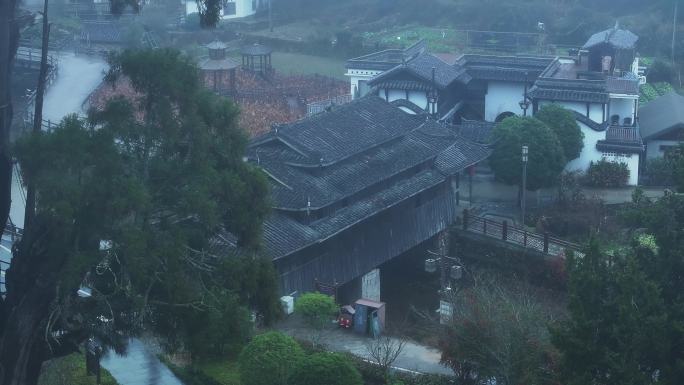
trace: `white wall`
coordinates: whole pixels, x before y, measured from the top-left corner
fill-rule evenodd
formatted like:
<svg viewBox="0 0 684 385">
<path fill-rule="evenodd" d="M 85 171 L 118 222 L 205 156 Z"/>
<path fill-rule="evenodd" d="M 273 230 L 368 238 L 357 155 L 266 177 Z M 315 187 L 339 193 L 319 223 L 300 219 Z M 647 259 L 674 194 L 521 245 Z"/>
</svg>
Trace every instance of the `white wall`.
<svg viewBox="0 0 684 385">
<path fill-rule="evenodd" d="M 634 122 L 634 105 L 635 101 L 634 99 L 618 98 L 610 98 L 610 116 L 606 117 L 609 121 L 611 116 L 616 115 L 620 115 L 620 124 L 622 124 L 625 117 L 630 117 Z"/>
<path fill-rule="evenodd" d="M 580 114 L 586 116 L 587 110 L 586 103 L 576 102 L 559 101 L 555 102 L 547 100 L 543 100 L 539 102 L 539 106 L 540 110 L 543 106 L 550 104 L 557 104 L 569 110 L 575 111 Z M 599 103 L 591 103 L 589 109 L 589 118 L 593 121 L 600 124 L 604 122 L 604 105 Z"/>
<path fill-rule="evenodd" d="M 675 147 L 679 145 L 679 141 L 663 140 L 651 140 L 646 143 L 647 152 L 646 153 L 647 158 L 655 158 L 664 156 L 664 151 L 660 151 L 660 146 L 673 146 Z"/>
<path fill-rule="evenodd" d="M 406 91 L 403 90 L 391 89 L 389 91 L 388 97 L 388 101 L 390 102 L 401 99 L 406 99 Z"/>
<path fill-rule="evenodd" d="M 603 104 L 593 103 L 591 104 L 590 105 L 590 113 L 589 118 L 593 121 L 599 123 L 603 123 L 606 119 L 607 121 L 607 117 L 606 116 L 604 120 L 604 111 L 605 106 Z"/>
<path fill-rule="evenodd" d="M 256 13 L 256 10 L 253 10 L 252 0 L 229 0 L 236 3 L 236 15 L 223 16 L 223 8 L 221 8 L 220 16 L 224 20 L 245 17 L 250 16 Z M 198 9 L 196 1 L 192 0 L 186 0 L 186 15 L 193 13 L 198 13 Z M 261 0 L 257 0 L 257 9 L 260 4 Z"/>
<path fill-rule="evenodd" d="M 429 106 L 428 105 L 427 93 L 422 91 L 410 91 L 409 94 L 409 101 L 415 104 L 419 107 L 425 109 Z"/>
<path fill-rule="evenodd" d="M 520 83 L 489 81 L 487 88 L 487 93 L 485 97 L 485 121 L 494 122 L 499 115 L 505 112 L 511 112 L 521 116 L 523 112 L 518 103 L 523 99 L 524 93 L 524 84 Z M 531 114 L 531 107 L 527 114 Z"/>
<path fill-rule="evenodd" d="M 598 132 L 593 130 L 581 122 L 577 122 L 584 136 L 584 146 L 579 157 L 569 162 L 564 169 L 567 171 L 577 171 L 586 172 L 589 166 L 592 161 L 596 162 L 602 159 L 602 153 L 596 147 L 597 142 L 600 140 L 605 140 L 606 131 Z"/>
<path fill-rule="evenodd" d="M 359 81 L 369 81 L 374 77 L 381 73 L 382 71 L 351 68 L 350 67 L 344 75 L 350 78 L 350 92 L 352 97 L 356 97 L 355 91 L 359 88 Z M 364 96 L 362 93 L 360 96 Z"/>
</svg>

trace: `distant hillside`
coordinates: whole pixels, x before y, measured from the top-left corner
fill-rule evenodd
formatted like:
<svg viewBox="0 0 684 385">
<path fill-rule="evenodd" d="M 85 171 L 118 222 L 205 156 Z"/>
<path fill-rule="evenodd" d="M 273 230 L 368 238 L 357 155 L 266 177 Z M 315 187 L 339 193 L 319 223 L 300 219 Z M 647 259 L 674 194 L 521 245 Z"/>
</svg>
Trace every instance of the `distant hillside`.
<svg viewBox="0 0 684 385">
<path fill-rule="evenodd" d="M 641 36 L 640 50 L 642 54 L 653 56 L 669 54 L 672 31 L 672 5 L 674 0 L 454 0 L 274 0 L 273 6 L 280 17 L 286 19 L 313 19 L 335 28 L 339 28 L 362 32 L 410 24 L 468 29 L 527 32 L 537 32 L 538 22 L 543 22 L 550 42 L 566 45 L 580 44 L 593 32 L 610 27 L 618 20 L 625 27 Z M 684 52 L 683 40 L 678 38 L 678 52 Z M 363 25 L 361 31 L 353 27 Z"/>
</svg>

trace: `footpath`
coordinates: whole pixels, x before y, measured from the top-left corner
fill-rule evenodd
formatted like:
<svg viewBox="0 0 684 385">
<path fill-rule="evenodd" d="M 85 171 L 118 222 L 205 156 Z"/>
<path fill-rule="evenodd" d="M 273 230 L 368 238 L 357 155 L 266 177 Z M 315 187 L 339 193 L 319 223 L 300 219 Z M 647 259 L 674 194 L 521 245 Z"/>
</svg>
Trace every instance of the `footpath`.
<svg viewBox="0 0 684 385">
<path fill-rule="evenodd" d="M 312 342 L 318 338 L 317 342 L 329 350 L 337 352 L 347 352 L 363 359 L 372 361 L 368 354 L 367 345 L 371 339 L 348 330 L 332 327 L 325 330 L 321 333 L 320 338 L 312 334 L 311 330 L 303 326 L 292 314 L 288 319 L 280 323 L 276 329 L 297 339 Z M 452 370 L 440 364 L 441 353 L 436 349 L 413 342 L 408 340 L 401 353 L 393 365 L 394 370 L 416 372 L 427 374 L 454 375 Z"/>
</svg>

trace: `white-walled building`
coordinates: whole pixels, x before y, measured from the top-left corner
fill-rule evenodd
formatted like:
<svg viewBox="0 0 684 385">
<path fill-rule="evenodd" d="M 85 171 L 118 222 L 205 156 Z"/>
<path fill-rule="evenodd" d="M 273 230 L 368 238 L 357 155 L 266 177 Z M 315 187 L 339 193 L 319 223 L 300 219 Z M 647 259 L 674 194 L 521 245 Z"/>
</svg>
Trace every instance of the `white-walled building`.
<svg viewBox="0 0 684 385">
<path fill-rule="evenodd" d="M 684 97 L 673 91 L 648 103 L 639 110 L 639 119 L 641 134 L 646 146 L 646 154 L 647 158 L 652 158 L 663 157 L 667 152 L 675 149 L 682 143 L 684 143 Z"/>
<path fill-rule="evenodd" d="M 222 0 L 221 3 L 220 16 L 222 20 L 232 19 L 245 17 L 253 15 L 263 6 L 265 6 L 267 0 Z M 185 0 L 186 14 L 187 15 L 194 13 L 198 13 L 198 9 L 197 2 L 193 0 Z"/>
<path fill-rule="evenodd" d="M 474 121 L 497 123 L 510 116 L 533 115 L 546 104 L 555 103 L 573 111 L 585 138 L 583 150 L 578 158 L 569 161 L 566 170 L 586 171 L 590 164 L 602 159 L 626 163 L 630 171 L 629 185 L 638 184 L 638 171 L 644 148 L 638 125 L 639 79 L 637 74 L 638 60 L 635 50 L 637 36 L 616 26 L 592 36 L 582 48 L 568 57 L 530 56 L 463 55 L 453 64 L 449 64 L 414 46 L 404 51 L 394 50 L 394 61 L 385 60 L 391 50 L 347 61 L 347 74 L 350 78 L 352 93 L 357 96 L 373 94 L 397 105 L 407 112 L 426 113 L 444 122 L 456 125 Z M 409 50 L 411 55 L 401 54 Z M 492 127 L 485 124 L 478 127 Z"/>
</svg>

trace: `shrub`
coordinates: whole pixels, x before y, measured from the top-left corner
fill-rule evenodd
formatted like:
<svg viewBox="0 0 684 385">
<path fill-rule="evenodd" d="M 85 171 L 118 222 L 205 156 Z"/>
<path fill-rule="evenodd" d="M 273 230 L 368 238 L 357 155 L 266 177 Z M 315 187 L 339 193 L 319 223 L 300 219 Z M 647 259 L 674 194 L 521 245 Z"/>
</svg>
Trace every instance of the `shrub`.
<svg viewBox="0 0 684 385">
<path fill-rule="evenodd" d="M 591 163 L 587 172 L 585 183 L 589 186 L 594 187 L 619 187 L 626 186 L 630 175 L 628 167 L 625 163 L 611 162 L 603 159 L 598 162 L 591 162 Z"/>
<path fill-rule="evenodd" d="M 300 362 L 291 375 L 289 383 L 299 385 L 362 385 L 363 381 L 359 372 L 346 357 L 340 354 L 323 352 L 310 355 Z"/>
<path fill-rule="evenodd" d="M 489 160 L 492 169 L 497 179 L 511 185 L 518 185 L 522 178 L 521 156 L 522 146 L 526 144 L 529 148 L 529 160 L 527 166 L 527 189 L 533 191 L 554 185 L 566 164 L 563 149 L 557 136 L 546 124 L 535 118 L 525 117 L 510 117 L 500 122 L 492 132 L 496 143 L 492 155 Z"/>
<path fill-rule="evenodd" d="M 584 136 L 572 112 L 557 104 L 551 104 L 543 107 L 534 117 L 545 123 L 548 127 L 552 129 L 558 138 L 563 149 L 566 161 L 569 161 L 578 158 L 584 146 Z"/>
<path fill-rule="evenodd" d="M 674 78 L 674 70 L 670 64 L 661 60 L 655 60 L 650 67 L 647 74 L 647 79 L 649 83 L 660 82 L 666 82 L 671 83 Z"/>
<path fill-rule="evenodd" d="M 243 350 L 239 357 L 240 371 L 240 375 L 243 385 L 259 385 L 288 384 L 287 380 L 292 373 L 293 369 L 297 366 L 304 356 L 303 350 L 294 339 L 281 333 L 275 332 L 269 332 L 255 337 Z"/>
<path fill-rule="evenodd" d="M 295 313 L 301 314 L 309 325 L 315 328 L 322 328 L 333 316 L 337 312 L 338 308 L 331 296 L 319 293 L 305 293 L 295 302 Z"/>
<path fill-rule="evenodd" d="M 647 159 L 644 163 L 642 171 L 642 183 L 649 186 L 670 186 L 674 184 L 674 175 L 673 175 L 675 166 L 672 157 L 666 157 Z"/>
</svg>

